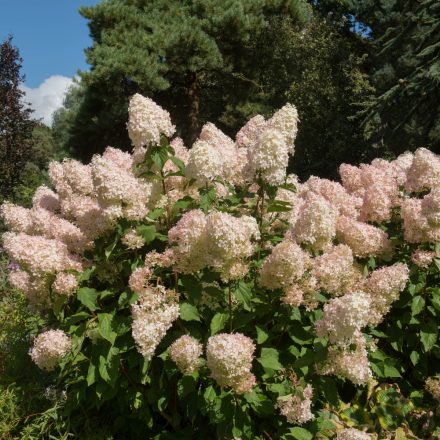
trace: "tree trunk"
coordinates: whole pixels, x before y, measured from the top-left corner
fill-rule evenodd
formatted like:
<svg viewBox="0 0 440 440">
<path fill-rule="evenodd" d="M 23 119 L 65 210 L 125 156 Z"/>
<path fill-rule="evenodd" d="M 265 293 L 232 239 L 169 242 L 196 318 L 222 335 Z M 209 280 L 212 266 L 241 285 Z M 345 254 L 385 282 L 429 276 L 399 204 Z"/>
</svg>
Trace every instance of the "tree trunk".
<svg viewBox="0 0 440 440">
<path fill-rule="evenodd" d="M 197 74 L 194 72 L 188 72 L 187 78 L 188 84 L 188 90 L 189 112 L 188 114 L 189 122 L 188 141 L 189 139 L 190 146 L 195 142 L 198 137 L 200 132 L 199 121 L 199 104 L 200 106 L 199 96 L 197 90 Z"/>
</svg>

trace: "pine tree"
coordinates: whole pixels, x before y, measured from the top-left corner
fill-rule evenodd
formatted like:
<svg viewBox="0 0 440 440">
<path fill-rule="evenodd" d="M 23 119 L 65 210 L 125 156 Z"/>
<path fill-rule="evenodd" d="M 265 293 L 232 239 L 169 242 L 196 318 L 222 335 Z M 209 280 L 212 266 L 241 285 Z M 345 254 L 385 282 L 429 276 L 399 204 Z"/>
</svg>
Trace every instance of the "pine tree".
<svg viewBox="0 0 440 440">
<path fill-rule="evenodd" d="M 357 0 L 355 11 L 359 19 L 371 29 L 370 40 L 372 67 L 371 77 L 376 90 L 376 98 L 367 104 L 363 114 L 366 134 L 372 139 L 379 150 L 388 151 L 395 155 L 409 149 L 414 150 L 422 145 L 440 153 L 440 3 L 436 0 L 422 0 L 417 2 L 410 0 L 373 0 L 363 1 Z"/>
<path fill-rule="evenodd" d="M 14 187 L 19 182 L 21 172 L 31 153 L 30 141 L 34 124 L 30 117 L 31 112 L 22 101 L 24 92 L 19 88 L 24 79 L 20 72 L 22 61 L 19 55 L 19 51 L 12 43 L 11 35 L 0 46 L 0 199 L 14 199 Z"/>
<path fill-rule="evenodd" d="M 247 83 L 241 72 L 253 55 L 246 48 L 247 44 L 268 26 L 269 18 L 275 15 L 285 14 L 297 22 L 308 20 L 310 9 L 305 0 L 205 0 L 190 1 L 170 0 L 107 0 L 95 6 L 81 9 L 81 14 L 88 19 L 93 46 L 86 51 L 91 70 L 82 74 L 83 94 L 79 108 L 69 126 L 69 137 L 68 146 L 76 150 L 81 157 L 88 158 L 111 143 L 123 148 L 129 148 L 130 144 L 126 134 L 125 126 L 128 99 L 133 93 L 138 92 L 151 97 L 170 112 L 181 134 L 189 145 L 195 140 L 203 123 L 208 120 L 220 123 L 227 104 L 234 105 Z M 228 129 L 228 125 L 223 123 L 223 129 Z"/>
</svg>

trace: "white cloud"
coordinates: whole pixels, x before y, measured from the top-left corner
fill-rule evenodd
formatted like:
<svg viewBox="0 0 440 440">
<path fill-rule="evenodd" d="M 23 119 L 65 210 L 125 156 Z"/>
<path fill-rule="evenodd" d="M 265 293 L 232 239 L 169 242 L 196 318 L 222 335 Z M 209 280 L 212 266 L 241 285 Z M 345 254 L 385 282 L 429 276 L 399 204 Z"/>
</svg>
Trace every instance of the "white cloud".
<svg viewBox="0 0 440 440">
<path fill-rule="evenodd" d="M 53 75 L 46 79 L 37 88 L 30 88 L 23 85 L 22 88 L 26 95 L 24 98 L 25 101 L 30 103 L 30 107 L 34 110 L 33 116 L 36 120 L 42 118 L 42 122 L 49 126 L 52 124 L 52 120 L 53 112 L 62 106 L 65 94 L 69 88 L 73 83 L 73 79 L 59 75 Z"/>
</svg>

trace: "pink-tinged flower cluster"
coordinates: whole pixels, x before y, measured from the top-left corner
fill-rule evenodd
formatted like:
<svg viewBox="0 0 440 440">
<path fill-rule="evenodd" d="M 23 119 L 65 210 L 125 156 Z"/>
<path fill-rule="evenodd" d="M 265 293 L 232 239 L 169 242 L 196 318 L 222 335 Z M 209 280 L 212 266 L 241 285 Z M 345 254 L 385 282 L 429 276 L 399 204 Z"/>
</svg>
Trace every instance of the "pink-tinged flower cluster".
<svg viewBox="0 0 440 440">
<path fill-rule="evenodd" d="M 147 266 L 143 266 L 138 268 L 133 271 L 129 279 L 128 285 L 133 292 L 140 293 L 144 292 L 149 286 L 148 283 L 151 277 L 152 273 L 151 269 Z"/>
<path fill-rule="evenodd" d="M 23 268 L 34 274 L 42 275 L 47 274 L 54 274 L 61 271 L 68 270 L 73 270 L 82 271 L 81 261 L 70 253 L 67 246 L 63 243 L 54 239 L 48 239 L 37 235 L 33 236 L 22 233 L 7 232 L 3 236 L 3 243 L 5 249 L 14 261 L 15 261 Z"/>
<path fill-rule="evenodd" d="M 315 309 L 318 305 L 316 298 L 316 294 L 319 290 L 318 282 L 315 277 L 311 276 L 307 276 L 309 277 L 304 277 L 290 286 L 284 289 L 284 294 L 281 300 L 284 303 L 293 307 L 298 307 L 303 304 L 307 310 L 311 310 Z"/>
<path fill-rule="evenodd" d="M 222 163 L 222 167 L 217 172 L 219 176 L 230 182 L 235 181 L 240 170 L 239 156 L 237 147 L 233 140 L 226 135 L 213 124 L 211 123 L 206 123 L 203 127 L 199 137 L 200 140 L 206 142 L 218 151 L 220 155 Z"/>
<path fill-rule="evenodd" d="M 440 186 L 440 158 L 439 156 L 424 148 L 419 148 L 414 155 L 411 165 L 407 171 L 407 179 L 405 185 L 405 189 L 409 192 L 419 192 L 425 190 L 434 188 Z"/>
<path fill-rule="evenodd" d="M 271 290 L 278 289 L 290 290 L 288 288 L 301 279 L 309 263 L 309 258 L 307 253 L 297 244 L 289 240 L 284 240 L 273 248 L 272 252 L 265 260 L 260 272 L 260 284 L 265 287 Z"/>
<path fill-rule="evenodd" d="M 286 177 L 286 170 L 288 163 L 289 154 L 293 156 L 294 150 L 294 142 L 297 133 L 298 115 L 295 106 L 288 104 L 279 110 L 265 123 L 263 118 L 258 116 L 254 118 L 240 130 L 237 136 L 237 141 L 240 146 L 247 147 L 247 164 L 245 167 L 249 179 L 255 176 L 260 176 L 269 183 L 273 185 L 277 185 L 283 183 Z"/>
<path fill-rule="evenodd" d="M 369 434 L 354 428 L 348 428 L 338 432 L 337 436 L 336 436 L 335 440 L 371 440 L 372 436 Z"/>
<path fill-rule="evenodd" d="M 91 164 L 94 188 L 98 197 L 98 201 L 104 210 L 104 216 L 111 222 L 119 218 L 125 218 L 129 220 L 141 220 L 145 218 L 149 211 L 148 205 L 153 193 L 153 185 L 138 178 L 128 169 L 124 166 L 120 167 L 119 162 L 111 160 L 112 156 L 104 156 L 95 155 L 92 160 Z"/>
<path fill-rule="evenodd" d="M 257 115 L 252 118 L 237 132 L 236 137 L 236 142 L 239 147 L 245 148 L 254 146 L 257 142 L 260 135 L 266 124 L 264 117 L 260 115 Z"/>
<path fill-rule="evenodd" d="M 151 359 L 158 345 L 174 322 L 179 316 L 178 295 L 173 291 L 167 290 L 162 286 L 146 286 L 142 291 L 138 291 L 139 299 L 137 303 L 132 306 L 132 316 L 133 320 L 132 327 L 132 335 L 138 350 L 147 360 Z"/>
<path fill-rule="evenodd" d="M 221 152 L 208 142 L 201 140 L 197 140 L 194 144 L 190 151 L 188 162 L 186 169 L 186 176 L 191 179 L 194 179 L 202 184 L 214 180 L 216 177 L 221 176 L 223 165 L 223 161 Z"/>
<path fill-rule="evenodd" d="M 317 279 L 320 288 L 335 296 L 343 295 L 345 293 L 349 293 L 358 284 L 360 273 L 354 267 L 353 253 L 347 245 L 341 244 L 330 248 L 320 256 L 313 259 L 313 267 L 310 273 Z"/>
<path fill-rule="evenodd" d="M 129 120 L 127 126 L 129 136 L 135 148 L 152 145 L 156 145 L 160 143 L 160 136 L 163 135 L 170 137 L 175 133 L 175 127 L 172 123 L 169 113 L 149 98 L 144 97 L 139 94 L 134 94 L 130 100 L 128 111 L 129 113 Z"/>
<path fill-rule="evenodd" d="M 174 342 L 170 347 L 170 357 L 175 362 L 179 369 L 184 374 L 191 374 L 198 370 L 200 366 L 201 356 L 203 352 L 203 345 L 195 338 L 188 335 L 183 335 Z"/>
<path fill-rule="evenodd" d="M 43 186 L 38 187 L 33 197 L 32 202 L 34 207 L 45 209 L 52 212 L 57 212 L 60 208 L 60 203 L 59 196 L 53 191 L 47 187 L 43 185 Z"/>
<path fill-rule="evenodd" d="M 122 243 L 129 249 L 133 250 L 142 248 L 144 244 L 144 240 L 142 236 L 138 234 L 136 230 L 134 229 L 130 229 L 121 239 Z"/>
<path fill-rule="evenodd" d="M 256 145 L 252 148 L 248 150 L 248 157 L 250 169 L 253 175 L 261 175 L 264 180 L 273 185 L 278 185 L 282 183 L 286 176 L 286 168 L 288 163 L 289 151 L 284 135 L 278 130 L 274 128 L 267 128 L 262 132 Z"/>
<path fill-rule="evenodd" d="M 297 219 L 290 232 L 290 237 L 296 241 L 316 251 L 322 250 L 331 244 L 336 232 L 337 209 L 333 207 L 330 203 L 321 196 L 314 193 L 309 192 L 305 197 Z"/>
<path fill-rule="evenodd" d="M 41 369 L 48 371 L 54 370 L 61 360 L 71 349 L 72 343 L 70 337 L 60 330 L 50 330 L 38 335 L 35 340 L 33 346 L 30 350 L 29 353 L 34 363 Z"/>
<path fill-rule="evenodd" d="M 362 258 L 381 255 L 391 251 L 391 247 L 387 233 L 381 229 L 372 225 L 344 216 L 340 216 L 337 222 L 336 233 L 337 237 L 340 242 L 349 246 L 355 256 Z"/>
<path fill-rule="evenodd" d="M 316 332 L 319 337 L 327 338 L 332 343 L 344 346 L 349 345 L 363 327 L 367 325 L 369 321 L 370 309 L 370 299 L 368 295 L 362 292 L 356 292 L 332 299 L 324 305 L 324 313 L 322 318 L 316 322 Z"/>
<path fill-rule="evenodd" d="M 312 403 L 311 399 L 313 392 L 311 385 L 307 385 L 301 396 L 299 394 L 282 396 L 277 399 L 276 407 L 287 420 L 289 424 L 301 425 L 309 421 L 315 419 L 311 409 Z"/>
<path fill-rule="evenodd" d="M 168 237 L 170 244 L 176 244 L 177 246 L 173 248 L 175 254 L 176 264 L 175 269 L 180 272 L 187 273 L 196 272 L 205 266 L 206 248 L 207 243 L 206 236 L 206 217 L 202 210 L 197 209 L 189 211 L 183 215 L 179 221 L 168 232 Z"/>
<path fill-rule="evenodd" d="M 242 218 L 238 218 L 226 213 L 218 212 L 212 212 L 207 217 L 206 227 L 207 253 L 206 257 L 207 265 L 212 267 L 221 272 L 223 279 L 227 280 L 241 278 L 247 273 L 248 267 L 245 260 L 252 255 L 254 247 L 251 241 L 252 237 L 259 236 L 259 230 L 256 221 L 247 216 Z"/>
<path fill-rule="evenodd" d="M 333 345 L 328 348 L 327 357 L 326 361 L 322 364 L 317 366 L 317 373 L 324 375 L 335 375 L 343 377 L 358 385 L 365 385 L 373 378 L 368 356 L 365 339 L 362 335 L 358 334 L 349 347 L 341 347 L 337 345 Z"/>
<path fill-rule="evenodd" d="M 417 249 L 411 256 L 411 261 L 419 267 L 421 268 L 425 268 L 429 267 L 436 255 L 435 251 L 430 251 L 421 249 Z"/>
<path fill-rule="evenodd" d="M 52 290 L 56 293 L 60 295 L 71 295 L 75 293 L 78 287 L 78 281 L 77 276 L 71 273 L 59 272 L 56 276 L 55 280 L 52 285 Z"/>
<path fill-rule="evenodd" d="M 210 370 L 212 378 L 223 388 L 232 388 L 236 393 L 241 394 L 251 391 L 255 383 L 255 377 L 251 372 L 253 357 L 254 357 L 255 345 L 252 340 L 243 334 L 238 333 L 226 334 L 224 333 L 209 337 L 206 350 L 207 360 L 207 365 Z"/>
<path fill-rule="evenodd" d="M 323 179 L 313 176 L 311 176 L 304 184 L 301 188 L 301 193 L 312 192 L 322 197 L 330 204 L 337 209 L 339 214 L 354 218 L 357 218 L 362 201 L 362 199 L 351 194 L 339 183 L 331 181 L 327 179 Z"/>
<path fill-rule="evenodd" d="M 206 216 L 201 210 L 193 210 L 184 214 L 174 227 L 169 230 L 168 234 L 169 242 L 177 245 L 173 249 L 176 270 L 185 273 L 190 273 L 209 266 L 214 268 L 222 273 L 222 277 L 226 280 L 240 278 L 247 273 L 248 268 L 245 260 L 253 253 L 252 237 L 258 237 L 259 233 L 256 221 L 246 216 L 242 218 L 237 218 L 229 214 L 218 212 L 213 212 Z"/>
<path fill-rule="evenodd" d="M 390 162 L 382 159 L 374 159 L 370 165 L 363 164 L 358 167 L 346 164 L 342 164 L 339 169 L 342 182 L 345 189 L 352 195 L 361 199 L 359 220 L 379 223 L 390 220 L 393 214 L 393 208 L 400 206 L 402 198 L 400 187 L 404 185 L 407 180 L 407 174 L 412 166 L 413 156 L 411 153 L 405 153 L 395 160 Z"/>
<path fill-rule="evenodd" d="M 408 281 L 409 275 L 409 270 L 406 264 L 400 263 L 378 269 L 372 272 L 366 282 L 364 287 L 370 298 L 370 307 L 369 324 L 374 326 L 380 323 L 391 308 L 391 304 L 399 298 L 399 294 L 405 287 Z"/>
</svg>

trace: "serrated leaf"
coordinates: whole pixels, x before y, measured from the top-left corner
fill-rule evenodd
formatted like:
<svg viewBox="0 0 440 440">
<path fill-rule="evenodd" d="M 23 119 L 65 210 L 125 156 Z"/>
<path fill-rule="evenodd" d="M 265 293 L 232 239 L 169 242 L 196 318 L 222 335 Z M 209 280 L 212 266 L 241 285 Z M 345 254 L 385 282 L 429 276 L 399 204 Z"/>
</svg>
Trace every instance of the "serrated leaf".
<svg viewBox="0 0 440 440">
<path fill-rule="evenodd" d="M 81 287 L 77 292 L 77 297 L 79 301 L 91 311 L 94 311 L 98 309 L 97 301 L 98 295 L 98 291 L 97 293 L 96 289 L 85 287 Z"/>
<path fill-rule="evenodd" d="M 291 211 L 292 207 L 291 203 L 284 201 L 279 200 L 275 200 L 268 203 L 266 211 L 269 213 L 274 212 L 287 212 Z"/>
<path fill-rule="evenodd" d="M 257 360 L 263 367 L 263 368 L 267 369 L 278 370 L 283 368 L 281 364 L 279 362 L 279 354 L 277 350 L 273 348 L 269 348 L 263 347 L 261 350 L 261 356 Z"/>
<path fill-rule="evenodd" d="M 257 344 L 261 344 L 265 342 L 268 338 L 270 336 L 260 327 L 259 326 L 255 326 L 257 334 Z"/>
<path fill-rule="evenodd" d="M 87 374 L 87 379 L 86 377 L 87 385 L 90 386 L 96 382 L 96 366 L 91 362 L 90 362 Z"/>
<path fill-rule="evenodd" d="M 412 314 L 414 316 L 415 316 L 421 312 L 424 308 L 425 304 L 425 302 L 424 298 L 418 295 L 413 298 L 411 306 Z"/>
<path fill-rule="evenodd" d="M 289 434 L 286 435 L 286 438 L 290 439 L 303 440 L 312 440 L 314 435 L 304 428 L 298 427 L 294 427 L 289 429 Z"/>
<path fill-rule="evenodd" d="M 418 364 L 420 357 L 420 353 L 419 355 L 418 351 L 412 351 L 410 355 L 410 359 L 412 363 L 414 366 Z"/>
<path fill-rule="evenodd" d="M 438 335 L 438 327 L 436 321 L 430 320 L 422 325 L 420 331 L 420 338 L 426 353 L 427 352 L 430 351 L 436 343 Z"/>
<path fill-rule="evenodd" d="M 185 302 L 180 304 L 180 318 L 185 321 L 200 321 L 200 316 L 198 311 L 196 307 L 188 303 Z"/>
<path fill-rule="evenodd" d="M 210 327 L 211 333 L 211 335 L 214 335 L 224 328 L 229 318 L 229 314 L 227 313 L 218 313 L 216 314 L 215 314 L 211 321 Z"/>
<path fill-rule="evenodd" d="M 120 355 L 118 351 L 115 347 L 111 347 L 107 354 L 100 354 L 99 359 L 99 365 L 98 369 L 102 379 L 113 387 L 117 380 L 119 373 L 119 369 Z"/>
<path fill-rule="evenodd" d="M 98 314 L 98 329 L 101 336 L 112 344 L 114 344 L 117 334 L 113 331 L 112 327 L 113 315 L 112 315 L 108 313 L 100 313 L 102 314 Z"/>
<path fill-rule="evenodd" d="M 152 242 L 156 237 L 156 227 L 153 225 L 141 225 L 136 228 L 136 232 L 143 238 L 146 244 L 148 244 Z"/>
<path fill-rule="evenodd" d="M 234 295 L 239 302 L 242 303 L 245 310 L 250 311 L 251 309 L 251 300 L 252 294 L 250 288 L 244 282 L 240 281 L 237 287 L 234 292 Z"/>
</svg>

